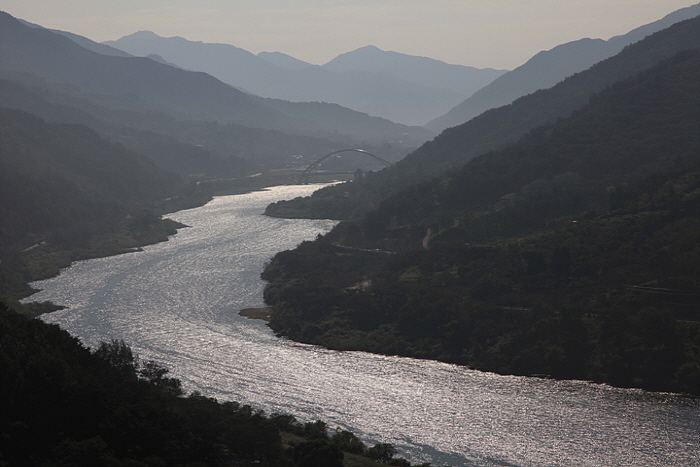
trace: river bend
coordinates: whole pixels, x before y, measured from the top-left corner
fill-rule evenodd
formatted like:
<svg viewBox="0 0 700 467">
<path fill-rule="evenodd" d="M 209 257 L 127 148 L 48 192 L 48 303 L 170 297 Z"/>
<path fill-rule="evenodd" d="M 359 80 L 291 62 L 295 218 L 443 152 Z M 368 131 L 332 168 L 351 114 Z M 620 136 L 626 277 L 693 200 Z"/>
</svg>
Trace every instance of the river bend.
<svg viewBox="0 0 700 467">
<path fill-rule="evenodd" d="M 309 194 L 314 186 L 285 186 L 243 195 L 218 197 L 204 207 L 177 212 L 169 216 L 189 226 L 166 242 L 146 247 L 144 251 L 76 263 L 55 278 L 32 284 L 43 290 L 29 300 L 51 300 L 69 308 L 42 317 L 46 322 L 57 323 L 91 347 L 113 338 L 125 340 L 143 359 L 154 360 L 170 368 L 172 375 L 182 380 L 184 388 L 223 400 L 235 400 L 271 412 L 290 413 L 302 421 L 325 420 L 329 426 L 352 430 L 368 443 L 388 442 L 413 462 L 429 461 L 436 465 L 510 467 L 595 467 L 608 466 L 669 467 L 700 466 L 700 402 L 674 395 L 619 389 L 583 382 L 494 375 L 438 362 L 356 352 L 337 352 L 278 338 L 261 322 L 237 316 L 241 308 L 261 306 L 264 283 L 259 278 L 262 267 L 276 253 L 329 231 L 334 221 L 276 219 L 260 215 L 269 202 Z"/>
</svg>

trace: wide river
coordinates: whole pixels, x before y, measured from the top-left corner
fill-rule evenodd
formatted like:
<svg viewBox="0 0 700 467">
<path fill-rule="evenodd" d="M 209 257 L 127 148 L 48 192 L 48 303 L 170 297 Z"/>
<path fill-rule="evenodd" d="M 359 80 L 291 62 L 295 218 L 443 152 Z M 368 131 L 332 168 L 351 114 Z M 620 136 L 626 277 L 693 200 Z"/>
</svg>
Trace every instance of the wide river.
<svg viewBox="0 0 700 467">
<path fill-rule="evenodd" d="M 578 381 L 563 381 L 496 375 L 438 362 L 356 352 L 338 352 L 277 338 L 263 322 L 239 317 L 238 310 L 262 305 L 263 282 L 258 278 L 264 264 L 273 254 L 328 231 L 335 222 L 275 219 L 260 215 L 269 202 L 309 194 L 314 186 L 287 186 L 243 195 L 218 197 L 204 207 L 178 212 L 168 216 L 190 226 L 165 242 L 147 247 L 141 252 L 76 263 L 55 278 L 33 284 L 43 290 L 29 300 L 51 300 L 69 309 L 42 316 L 45 321 L 59 324 L 92 348 L 113 338 L 125 340 L 143 359 L 156 361 L 170 368 L 172 375 L 182 380 L 185 389 L 223 400 L 239 401 L 267 411 L 292 414 L 302 421 L 323 420 L 332 428 L 350 429 L 368 443 L 389 442 L 411 461 L 456 466 L 679 467 L 700 466 L 700 401 L 672 395 L 620 389 Z"/>
</svg>

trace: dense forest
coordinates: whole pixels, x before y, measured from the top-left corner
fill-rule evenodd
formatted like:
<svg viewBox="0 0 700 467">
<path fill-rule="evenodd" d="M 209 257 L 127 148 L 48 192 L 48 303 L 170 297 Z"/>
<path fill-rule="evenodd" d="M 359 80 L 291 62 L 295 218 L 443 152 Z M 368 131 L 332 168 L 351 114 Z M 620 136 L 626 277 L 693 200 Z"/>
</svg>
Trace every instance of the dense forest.
<svg viewBox="0 0 700 467">
<path fill-rule="evenodd" d="M 57 326 L 19 315 L 0 302 L 0 397 L 3 402 L 0 411 L 0 465 L 16 467 L 72 467 L 77 466 L 142 467 L 178 466 L 189 467 L 248 465 L 302 467 L 370 467 L 384 464 L 409 467 L 411 463 L 397 456 L 392 445 L 380 443 L 368 447 L 351 432 L 331 429 L 322 421 L 303 423 L 286 414 L 269 414 L 235 402 L 221 402 L 198 393 L 184 394 L 179 380 L 167 376 L 168 369 L 152 361 L 142 361 L 124 341 L 115 340 L 102 344 L 96 349 L 89 349 Z"/>
<path fill-rule="evenodd" d="M 589 103 L 571 116 L 534 130 L 510 147 L 480 156 L 446 176 L 393 195 L 358 221 L 341 223 L 328 235 L 276 256 L 262 275 L 269 283 L 264 297 L 274 307 L 270 324 L 276 332 L 301 341 L 342 349 L 359 349 L 447 361 L 501 373 L 583 379 L 654 390 L 700 394 L 700 116 L 700 50 L 682 52 L 637 76 L 618 82 L 592 97 Z"/>
</svg>

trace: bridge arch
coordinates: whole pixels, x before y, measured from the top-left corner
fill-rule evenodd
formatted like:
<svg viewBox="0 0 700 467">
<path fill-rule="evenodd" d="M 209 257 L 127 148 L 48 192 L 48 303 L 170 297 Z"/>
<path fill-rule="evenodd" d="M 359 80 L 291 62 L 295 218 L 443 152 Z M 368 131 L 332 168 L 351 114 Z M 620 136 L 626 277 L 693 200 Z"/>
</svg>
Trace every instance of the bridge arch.
<svg viewBox="0 0 700 467">
<path fill-rule="evenodd" d="M 308 183 L 308 179 L 313 170 L 325 160 L 332 156 L 340 153 L 349 152 L 354 152 L 364 154 L 369 156 L 373 158 L 381 163 L 387 167 L 391 165 L 388 161 L 381 157 L 377 155 L 373 154 L 368 151 L 361 149 L 342 149 L 330 153 L 323 156 L 308 166 L 301 174 L 299 178 L 300 182 L 304 184 Z"/>
</svg>

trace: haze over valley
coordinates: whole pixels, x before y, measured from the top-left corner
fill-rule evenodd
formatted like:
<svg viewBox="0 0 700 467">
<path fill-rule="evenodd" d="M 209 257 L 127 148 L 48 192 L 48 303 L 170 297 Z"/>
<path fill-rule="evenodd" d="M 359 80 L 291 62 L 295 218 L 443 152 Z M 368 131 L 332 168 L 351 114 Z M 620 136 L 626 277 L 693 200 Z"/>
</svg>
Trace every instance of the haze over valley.
<svg viewBox="0 0 700 467">
<path fill-rule="evenodd" d="M 664 7 L 643 0 L 628 16 L 654 18 L 631 26 L 620 14 L 619 30 L 606 36 L 570 37 L 505 68 L 452 63 L 442 53 L 423 54 L 413 35 L 436 47 L 459 21 L 474 28 L 472 14 L 500 27 L 469 43 L 454 37 L 448 48 L 498 51 L 499 41 L 508 37 L 516 50 L 535 47 L 547 24 L 574 31 L 574 20 L 607 25 L 622 2 L 609 2 L 605 21 L 594 7 L 584 17 L 576 5 L 503 9 L 471 3 L 436 2 L 430 9 L 408 1 L 400 11 L 390 2 L 287 6 L 240 3 L 240 18 L 259 12 L 258 36 L 233 17 L 242 44 L 217 40 L 226 30 L 217 18 L 231 7 L 210 0 L 189 8 L 149 0 L 131 10 L 104 4 L 120 34 L 83 36 L 91 21 L 72 23 L 96 6 L 35 9 L 27 2 L 0 14 L 0 395 L 0 466 L 212 466 L 255 465 L 289 467 L 422 466 L 694 466 L 700 457 L 700 4 Z M 318 63 L 290 52 L 308 35 L 309 55 L 327 50 L 315 32 L 349 47 Z M 261 49 L 284 29 L 289 42 L 276 49 Z M 211 34 L 195 33 L 195 19 L 208 14 Z M 445 30 L 433 26 L 440 11 Z M 51 24 L 37 21 L 53 10 Z M 340 33 L 351 22 L 356 34 Z M 322 13 L 329 23 L 311 22 Z"/>
</svg>

